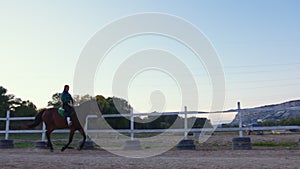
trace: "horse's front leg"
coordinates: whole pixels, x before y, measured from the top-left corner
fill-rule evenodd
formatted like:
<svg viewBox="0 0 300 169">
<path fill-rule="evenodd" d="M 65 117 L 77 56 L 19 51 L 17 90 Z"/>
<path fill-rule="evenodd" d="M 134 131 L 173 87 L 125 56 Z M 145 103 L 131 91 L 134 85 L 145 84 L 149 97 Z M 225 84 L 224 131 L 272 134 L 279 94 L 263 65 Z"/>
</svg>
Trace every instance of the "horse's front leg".
<svg viewBox="0 0 300 169">
<path fill-rule="evenodd" d="M 86 135 L 83 129 L 81 128 L 79 131 L 83 137 L 82 143 L 80 145 L 78 149 L 79 150 L 81 150 L 83 148 L 86 141 Z"/>
<path fill-rule="evenodd" d="M 63 147 L 62 147 L 61 151 L 64 151 L 67 147 L 68 149 L 68 147 L 70 144 L 72 142 L 75 131 L 74 129 L 70 129 L 69 140 L 69 142 Z"/>
</svg>

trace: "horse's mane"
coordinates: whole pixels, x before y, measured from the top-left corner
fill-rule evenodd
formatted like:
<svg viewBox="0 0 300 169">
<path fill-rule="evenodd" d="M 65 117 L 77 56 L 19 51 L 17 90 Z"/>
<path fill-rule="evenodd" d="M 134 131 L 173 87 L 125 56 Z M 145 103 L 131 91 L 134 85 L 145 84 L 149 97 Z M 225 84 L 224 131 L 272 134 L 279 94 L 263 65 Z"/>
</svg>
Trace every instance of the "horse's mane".
<svg viewBox="0 0 300 169">
<path fill-rule="evenodd" d="M 54 108 L 50 108 L 47 110 L 58 110 L 60 108 L 58 108 L 52 107 Z"/>
</svg>

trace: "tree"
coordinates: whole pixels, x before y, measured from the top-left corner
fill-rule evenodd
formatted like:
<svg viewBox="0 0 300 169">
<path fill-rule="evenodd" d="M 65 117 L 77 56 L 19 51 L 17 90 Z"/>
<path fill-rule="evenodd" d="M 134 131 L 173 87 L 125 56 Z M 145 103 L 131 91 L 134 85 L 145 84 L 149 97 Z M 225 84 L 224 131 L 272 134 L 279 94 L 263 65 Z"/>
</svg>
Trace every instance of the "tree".
<svg viewBox="0 0 300 169">
<path fill-rule="evenodd" d="M 61 93 L 56 93 L 52 95 L 52 101 L 50 101 L 48 102 L 48 106 L 51 106 L 55 108 L 58 108 L 62 106 L 61 97 Z"/>
<path fill-rule="evenodd" d="M 5 94 L 7 93 L 7 89 L 3 88 L 5 87 L 0 86 L 0 116 L 2 117 L 6 117 L 6 111 L 9 110 L 10 110 L 11 113 L 10 114 L 11 117 L 22 117 L 26 116 L 31 117 L 36 115 L 37 111 L 36 112 L 36 107 L 33 103 L 28 100 L 27 101 L 23 101 L 19 98 L 15 98 L 14 95 L 9 94 Z M 19 128 L 21 125 L 26 124 L 29 122 L 27 121 L 12 121 L 10 125 L 10 126 L 12 129 Z M 5 123 L 4 121 L 0 121 L 0 129 L 4 129 Z"/>
<path fill-rule="evenodd" d="M 17 99 L 15 100 L 19 102 L 15 102 L 14 104 L 14 107 L 12 111 L 11 112 L 11 117 L 32 117 L 36 115 L 37 113 L 36 107 L 31 101 L 27 100 L 28 101 L 22 101 L 21 99 Z M 25 125 L 33 121 L 27 121 L 21 120 L 23 121 L 12 121 L 10 125 L 10 128 L 13 129 L 19 129 L 21 125 L 22 126 Z"/>
<path fill-rule="evenodd" d="M 6 115 L 6 111 L 11 109 L 12 105 L 12 101 L 14 98 L 14 96 L 12 95 L 5 94 L 7 93 L 7 89 L 3 88 L 5 87 L 0 86 L 0 117 L 5 117 Z"/>
<path fill-rule="evenodd" d="M 20 104 L 15 107 L 13 113 L 12 111 L 12 116 L 17 117 L 28 117 L 35 116 L 37 112 L 36 107 L 31 101 L 27 100 L 28 101 L 21 101 Z"/>
<path fill-rule="evenodd" d="M 107 100 L 104 96 L 100 95 L 98 95 L 97 94 L 96 99 L 98 103 L 102 114 L 115 114 L 126 113 L 130 113 L 131 107 L 125 99 L 114 97 L 108 97 Z M 105 118 L 105 119 L 110 126 L 115 129 L 129 129 L 129 126 L 130 122 L 127 118 L 123 117 L 116 117 L 112 118 Z"/>
<path fill-rule="evenodd" d="M 98 95 L 97 94 L 96 99 L 100 108 L 101 113 L 104 114 L 109 114 L 110 106 L 110 105 L 107 100 L 106 100 L 104 96 L 100 95 Z"/>
<path fill-rule="evenodd" d="M 56 93 L 52 95 L 52 100 L 48 102 L 48 106 L 55 107 L 53 108 L 58 108 L 62 106 L 61 95 L 61 93 Z M 77 95 L 76 94 L 73 98 L 76 103 L 80 104 L 85 102 L 91 100 L 92 96 L 91 96 L 87 94 L 83 96 Z"/>
<path fill-rule="evenodd" d="M 130 104 L 124 99 L 115 97 L 109 97 L 105 100 L 109 103 L 109 113 L 112 114 L 121 114 L 119 113 L 125 114 L 129 114 L 132 108 Z"/>
<path fill-rule="evenodd" d="M 76 95 L 72 98 L 74 99 L 76 103 L 80 104 L 88 101 L 92 99 L 93 97 L 88 94 L 87 94 L 83 96 L 77 95 Z"/>
</svg>

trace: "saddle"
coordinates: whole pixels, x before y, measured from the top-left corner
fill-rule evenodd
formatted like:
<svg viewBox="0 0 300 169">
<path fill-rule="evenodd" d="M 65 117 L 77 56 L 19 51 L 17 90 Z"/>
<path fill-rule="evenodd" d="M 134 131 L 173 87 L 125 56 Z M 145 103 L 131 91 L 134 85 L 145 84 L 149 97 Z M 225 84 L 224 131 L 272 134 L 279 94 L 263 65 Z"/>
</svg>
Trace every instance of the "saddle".
<svg viewBox="0 0 300 169">
<path fill-rule="evenodd" d="M 66 117 L 65 114 L 65 112 L 63 108 L 59 108 L 58 110 L 58 114 L 62 116 L 62 117 Z"/>
<path fill-rule="evenodd" d="M 65 118 L 66 118 L 68 126 L 71 126 L 72 122 L 71 123 L 71 118 L 69 117 L 73 114 L 73 111 L 70 115 L 70 116 L 69 116 L 66 116 L 65 110 L 63 108 L 59 108 L 57 112 L 58 112 L 59 115 Z"/>
<path fill-rule="evenodd" d="M 65 110 L 61 107 L 60 107 L 57 112 L 59 112 L 57 113 L 63 117 L 69 117 L 65 115 L 67 114 L 66 113 Z M 73 110 L 70 114 L 71 117 L 74 113 L 74 112 Z"/>
</svg>

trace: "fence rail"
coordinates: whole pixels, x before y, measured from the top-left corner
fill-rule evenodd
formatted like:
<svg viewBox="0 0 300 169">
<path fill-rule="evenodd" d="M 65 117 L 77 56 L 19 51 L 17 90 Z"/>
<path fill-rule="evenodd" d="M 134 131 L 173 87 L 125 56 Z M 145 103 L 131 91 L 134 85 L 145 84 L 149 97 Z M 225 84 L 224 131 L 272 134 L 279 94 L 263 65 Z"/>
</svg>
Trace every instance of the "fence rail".
<svg viewBox="0 0 300 169">
<path fill-rule="evenodd" d="M 234 112 L 238 112 L 239 116 L 239 127 L 235 128 L 194 128 L 188 129 L 188 115 L 195 115 L 213 113 L 221 113 L 220 111 L 216 112 L 205 112 L 187 111 L 186 106 L 184 112 L 176 112 L 154 113 L 135 113 L 131 110 L 131 114 L 112 114 L 102 115 L 103 118 L 124 117 L 130 117 L 130 129 L 108 130 L 92 130 L 88 129 L 88 125 L 89 119 L 94 118 L 98 118 L 98 115 L 88 115 L 85 120 L 86 120 L 86 124 L 84 128 L 87 133 L 110 133 L 108 132 L 115 133 L 117 132 L 122 133 L 130 133 L 131 140 L 134 140 L 134 134 L 139 133 L 154 133 L 167 132 L 180 133 L 184 133 L 184 139 L 187 139 L 188 133 L 191 132 L 202 132 L 225 131 L 239 131 L 239 136 L 242 137 L 244 133 L 241 131 L 246 131 L 250 130 L 254 131 L 261 130 L 287 130 L 296 129 L 300 130 L 300 126 L 283 126 L 261 127 L 242 127 L 242 112 L 248 109 L 241 109 L 239 102 L 237 108 L 238 109 L 224 112 L 225 113 Z M 134 117 L 147 116 L 161 116 L 164 115 L 184 115 L 184 124 L 182 128 L 176 129 L 134 129 Z M 6 121 L 6 125 L 5 130 L 0 130 L 0 134 L 5 134 L 6 141 L 9 137 L 9 134 L 16 133 L 42 133 L 42 141 L 45 141 L 45 134 L 46 130 L 44 122 L 41 130 L 9 130 L 10 125 L 10 121 L 33 120 L 36 118 L 34 117 L 10 117 L 10 111 L 7 111 L 6 118 L 0 118 L 0 121 Z M 68 133 L 70 130 L 55 130 L 54 133 Z M 292 107 L 294 108 L 279 109 L 282 110 L 300 110 L 300 107 Z M 267 110 L 265 109 L 260 107 L 260 110 Z"/>
</svg>

